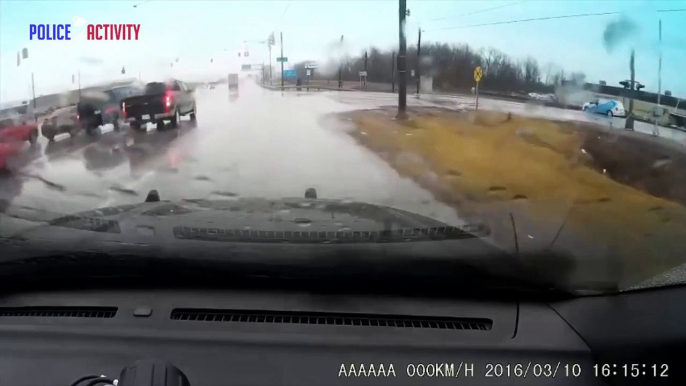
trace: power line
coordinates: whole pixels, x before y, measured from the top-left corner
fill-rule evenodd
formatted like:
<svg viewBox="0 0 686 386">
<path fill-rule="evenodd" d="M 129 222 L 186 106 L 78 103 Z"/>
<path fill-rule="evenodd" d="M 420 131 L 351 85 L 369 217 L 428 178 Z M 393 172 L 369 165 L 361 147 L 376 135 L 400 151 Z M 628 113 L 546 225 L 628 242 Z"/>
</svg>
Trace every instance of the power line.
<svg viewBox="0 0 686 386">
<path fill-rule="evenodd" d="M 570 18 L 590 17 L 599 16 L 603 16 L 620 14 L 623 12 L 616 11 L 611 12 L 587 13 L 581 14 L 577 14 L 553 16 L 523 19 L 504 21 L 486 23 L 440 28 L 428 30 L 429 31 L 434 31 L 469 28 L 476 27 L 498 25 L 510 24 L 527 22 L 548 20 Z M 682 12 L 686 11 L 686 8 L 680 9 L 657 10 L 658 13 L 678 12 Z"/>
<path fill-rule="evenodd" d="M 286 6 L 283 12 L 279 21 L 279 26 L 281 25 L 281 21 L 282 22 L 285 15 L 289 8 L 291 2 L 289 1 Z"/>
<path fill-rule="evenodd" d="M 465 16 L 481 13 L 508 7 L 521 4 L 527 2 L 525 1 L 521 1 L 519 2 L 513 3 L 497 6 L 470 12 L 457 15 L 438 18 L 432 19 L 429 21 L 436 21 L 443 20 Z"/>
</svg>

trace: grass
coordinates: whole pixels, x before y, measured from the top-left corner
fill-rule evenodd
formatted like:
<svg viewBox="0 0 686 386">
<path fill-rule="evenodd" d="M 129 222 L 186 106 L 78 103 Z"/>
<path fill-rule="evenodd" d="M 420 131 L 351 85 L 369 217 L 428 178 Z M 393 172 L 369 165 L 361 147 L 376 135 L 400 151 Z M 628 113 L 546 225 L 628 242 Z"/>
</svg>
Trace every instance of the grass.
<svg viewBox="0 0 686 386">
<path fill-rule="evenodd" d="M 548 205 L 534 205 L 538 203 L 556 203 L 573 206 L 566 223 L 586 239 L 610 246 L 624 256 L 624 278 L 630 281 L 642 280 L 685 261 L 678 251 L 686 234 L 686 209 L 681 204 L 651 195 L 637 187 L 616 182 L 594 164 L 592 156 L 582 150 L 585 140 L 594 131 L 582 130 L 576 124 L 525 118 L 485 112 L 419 114 L 404 122 L 391 120 L 387 115 L 370 112 L 355 112 L 352 117 L 358 129 L 353 135 L 364 145 L 381 154 L 402 174 L 418 181 L 425 181 L 427 172 L 435 174 L 439 181 L 428 188 L 464 213 L 477 212 L 482 208 L 525 201 L 534 215 L 544 219 L 559 216 L 559 212 L 547 212 Z"/>
</svg>

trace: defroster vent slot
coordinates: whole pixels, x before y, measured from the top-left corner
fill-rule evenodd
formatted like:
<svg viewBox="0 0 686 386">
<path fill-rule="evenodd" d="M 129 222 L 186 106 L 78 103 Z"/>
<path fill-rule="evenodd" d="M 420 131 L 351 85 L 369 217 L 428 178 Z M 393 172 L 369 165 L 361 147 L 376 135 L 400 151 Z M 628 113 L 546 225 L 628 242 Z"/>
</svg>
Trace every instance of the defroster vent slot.
<svg viewBox="0 0 686 386">
<path fill-rule="evenodd" d="M 477 330 L 486 331 L 492 329 L 492 320 L 480 318 L 464 318 L 395 315 L 373 314 L 350 314 L 334 313 L 271 311 L 241 310 L 187 309 L 174 309 L 171 314 L 171 320 L 182 321 L 222 322 L 245 323 L 294 324 L 363 327 L 386 327 L 426 329 L 461 330 Z"/>
<path fill-rule="evenodd" d="M 0 307 L 0 318 L 13 317 L 56 317 L 79 318 L 113 318 L 117 312 L 117 307 Z"/>
</svg>

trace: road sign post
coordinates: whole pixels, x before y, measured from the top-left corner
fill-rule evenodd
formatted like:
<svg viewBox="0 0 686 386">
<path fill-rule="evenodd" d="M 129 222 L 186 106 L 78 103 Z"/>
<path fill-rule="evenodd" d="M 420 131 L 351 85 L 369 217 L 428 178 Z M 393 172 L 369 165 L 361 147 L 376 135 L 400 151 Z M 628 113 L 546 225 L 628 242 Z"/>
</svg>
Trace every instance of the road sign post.
<svg viewBox="0 0 686 386">
<path fill-rule="evenodd" d="M 360 83 L 360 88 L 362 89 L 363 87 L 366 88 L 366 85 L 367 71 L 359 71 Z"/>
<path fill-rule="evenodd" d="M 288 58 L 284 58 L 283 53 L 283 34 L 281 31 L 280 35 L 281 51 L 280 59 L 281 58 L 282 59 L 281 62 L 281 90 L 283 90 L 284 84 L 284 70 L 283 63 L 288 60 L 287 59 Z M 286 59 L 286 60 L 282 60 L 285 59 Z"/>
<path fill-rule="evenodd" d="M 478 110 L 479 92 L 479 85 L 481 78 L 482 80 L 483 72 L 481 66 L 477 66 L 474 71 L 474 78 L 476 82 L 475 92 L 476 94 L 476 110 Z"/>
</svg>

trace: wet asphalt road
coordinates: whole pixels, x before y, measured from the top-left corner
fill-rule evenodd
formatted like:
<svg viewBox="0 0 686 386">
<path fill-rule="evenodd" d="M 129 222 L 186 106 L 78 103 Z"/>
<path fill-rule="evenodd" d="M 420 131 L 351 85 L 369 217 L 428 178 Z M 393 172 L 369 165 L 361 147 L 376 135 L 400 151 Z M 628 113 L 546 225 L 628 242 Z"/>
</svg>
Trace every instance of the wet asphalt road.
<svg viewBox="0 0 686 386">
<path fill-rule="evenodd" d="M 347 199 L 396 207 L 423 214 L 456 225 L 462 223 L 452 209 L 435 201 L 431 194 L 410 180 L 401 177 L 381 159 L 356 143 L 346 132 L 351 124 L 333 119 L 329 114 L 390 103 L 383 98 L 375 102 L 335 92 L 319 93 L 274 92 L 249 83 L 242 86 L 238 97 L 232 97 L 225 88 L 199 90 L 196 96 L 198 116 L 195 124 L 184 116 L 179 129 L 159 131 L 150 123 L 146 133 L 136 133 L 125 128 L 116 133 L 106 128 L 100 135 L 91 137 L 82 133 L 72 139 L 66 134 L 49 143 L 43 136 L 36 147 L 25 149 L 19 161 L 22 165 L 20 172 L 0 177 L 0 199 L 11 204 L 67 214 L 95 208 L 142 202 L 150 190 L 157 189 L 162 198 L 171 200 L 195 198 L 230 199 L 241 197 L 302 197 L 308 187 L 316 188 L 320 198 Z"/>
<path fill-rule="evenodd" d="M 162 198 L 174 200 L 195 198 L 230 199 L 241 197 L 302 197 L 307 188 L 314 187 L 321 198 L 347 199 L 396 207 L 425 215 L 456 225 L 463 224 L 454 210 L 434 200 L 431 194 L 411 181 L 401 177 L 381 159 L 356 143 L 347 133 L 351 123 L 332 118 L 332 113 L 397 104 L 397 94 L 353 92 L 283 92 L 267 90 L 251 83 L 242 84 L 239 96 L 230 96 L 226 88 L 197 90 L 198 120 L 194 123 L 184 116 L 179 129 L 159 131 L 150 123 L 146 133 L 135 133 L 125 128 L 116 133 L 107 128 L 99 135 L 91 137 L 82 133 L 73 139 L 64 134 L 52 143 L 42 137 L 36 147 L 26 147 L 19 160 L 21 171 L 12 175 L 0 175 L 0 199 L 6 203 L 67 214 L 95 208 L 142 202 L 150 189 L 158 190 Z M 594 116 L 585 113 L 481 98 L 479 108 L 567 120 L 594 121 L 623 128 L 623 120 Z M 408 104 L 463 109 L 473 108 L 474 98 L 462 96 L 408 96 Z M 686 143 L 686 133 L 662 130 L 661 134 Z M 653 127 L 637 125 L 637 131 L 651 131 Z"/>
</svg>

